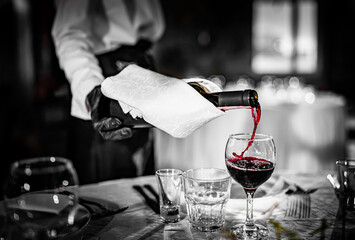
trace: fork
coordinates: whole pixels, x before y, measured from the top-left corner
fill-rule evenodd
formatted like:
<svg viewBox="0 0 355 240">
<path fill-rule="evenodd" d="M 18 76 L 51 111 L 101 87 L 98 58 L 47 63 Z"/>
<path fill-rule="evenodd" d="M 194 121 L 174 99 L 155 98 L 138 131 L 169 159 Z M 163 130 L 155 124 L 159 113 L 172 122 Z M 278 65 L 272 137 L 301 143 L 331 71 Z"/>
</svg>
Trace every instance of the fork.
<svg viewBox="0 0 355 240">
<path fill-rule="evenodd" d="M 287 209 L 285 213 L 285 216 L 295 217 L 302 218 L 308 218 L 310 217 L 311 205 L 311 200 L 310 195 L 305 193 L 306 194 L 295 194 L 290 196 L 287 203 Z"/>
<path fill-rule="evenodd" d="M 291 190 L 291 189 L 286 192 L 287 195 L 289 195 L 286 212 L 285 211 L 285 216 L 295 217 L 302 218 L 308 218 L 310 217 L 311 207 L 311 199 L 310 194 L 316 191 L 317 190 L 316 188 L 312 189 L 304 190 L 300 187 L 296 185 L 295 184 L 296 190 Z"/>
<path fill-rule="evenodd" d="M 161 213 L 160 212 L 160 210 L 159 203 L 157 202 L 153 199 L 148 196 L 145 192 L 142 186 L 138 185 L 133 185 L 133 188 L 144 198 L 147 205 L 157 214 Z"/>
</svg>

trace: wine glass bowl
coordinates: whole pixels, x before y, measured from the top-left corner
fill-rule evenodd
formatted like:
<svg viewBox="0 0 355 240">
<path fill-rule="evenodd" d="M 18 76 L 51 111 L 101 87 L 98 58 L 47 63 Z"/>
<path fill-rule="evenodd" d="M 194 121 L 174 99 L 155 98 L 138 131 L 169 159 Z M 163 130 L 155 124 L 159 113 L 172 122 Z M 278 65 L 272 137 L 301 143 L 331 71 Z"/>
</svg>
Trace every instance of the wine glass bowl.
<svg viewBox="0 0 355 240">
<path fill-rule="evenodd" d="M 15 235 L 15 239 L 55 239 L 61 236 L 62 232 L 67 232 L 67 227 L 73 225 L 78 205 L 76 194 L 76 188 L 78 184 L 78 178 L 75 170 L 70 160 L 58 157 L 41 157 L 39 158 L 26 159 L 15 162 L 11 165 L 9 174 L 5 190 L 5 205 L 9 228 L 14 229 L 8 233 L 11 234 L 23 233 L 19 236 Z"/>
<path fill-rule="evenodd" d="M 44 190 L 55 189 L 62 189 L 71 186 L 76 186 L 79 184 L 77 174 L 70 160 L 59 157 L 39 157 L 41 158 L 36 158 L 20 160 L 15 162 L 11 165 L 8 179 L 5 190 L 5 198 L 11 198 L 16 197 L 26 193 Z"/>
<path fill-rule="evenodd" d="M 252 208 L 254 194 L 258 187 L 268 180 L 272 174 L 276 165 L 276 148 L 272 136 L 263 134 L 242 134 L 231 134 L 228 139 L 225 150 L 225 163 L 231 177 L 243 187 L 247 197 L 247 214 L 245 223 L 232 227 L 231 231 L 236 235 L 238 239 L 242 239 L 246 238 L 251 239 L 260 239 L 267 238 L 268 234 L 268 229 L 260 224 L 254 224 Z"/>
</svg>

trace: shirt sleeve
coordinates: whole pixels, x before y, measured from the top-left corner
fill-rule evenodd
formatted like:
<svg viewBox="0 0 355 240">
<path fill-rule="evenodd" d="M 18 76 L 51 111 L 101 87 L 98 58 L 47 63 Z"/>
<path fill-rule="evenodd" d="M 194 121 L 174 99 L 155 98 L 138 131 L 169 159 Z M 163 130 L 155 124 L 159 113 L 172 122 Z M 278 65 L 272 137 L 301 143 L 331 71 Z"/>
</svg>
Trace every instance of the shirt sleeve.
<svg viewBox="0 0 355 240">
<path fill-rule="evenodd" d="M 71 115 L 86 120 L 90 120 L 90 115 L 85 103 L 87 94 L 96 86 L 101 84 L 104 79 L 104 76 L 93 51 L 93 44 L 90 39 L 91 31 L 90 19 L 88 15 L 89 1 L 91 0 L 57 0 L 57 10 L 52 29 L 52 35 L 59 61 L 60 66 L 64 71 L 69 82 L 72 94 L 72 102 Z"/>
</svg>

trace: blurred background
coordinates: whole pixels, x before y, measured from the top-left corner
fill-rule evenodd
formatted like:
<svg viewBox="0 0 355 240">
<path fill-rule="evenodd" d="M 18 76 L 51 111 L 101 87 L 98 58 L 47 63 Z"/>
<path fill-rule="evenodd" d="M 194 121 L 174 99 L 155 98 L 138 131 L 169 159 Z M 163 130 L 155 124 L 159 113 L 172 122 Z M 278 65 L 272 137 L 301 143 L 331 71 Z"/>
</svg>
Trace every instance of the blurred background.
<svg viewBox="0 0 355 240">
<path fill-rule="evenodd" d="M 279 130 L 284 134 L 291 131 L 292 123 L 298 123 L 288 142 L 293 145 L 296 137 L 299 148 L 307 146 L 317 152 L 319 158 L 328 158 L 333 151 L 340 158 L 353 156 L 352 142 L 355 138 L 354 80 L 355 30 L 355 0 L 334 1 L 328 0 L 253 0 L 247 1 L 177 0 L 162 1 L 166 22 L 166 30 L 164 36 L 154 48 L 159 72 L 179 78 L 202 76 L 209 78 L 226 90 L 249 88 L 256 88 L 260 96 L 261 103 L 265 110 L 264 130 L 278 136 L 280 144 L 285 141 L 274 131 Z M 66 156 L 67 130 L 70 106 L 70 89 L 63 73 L 59 68 L 50 33 L 55 11 L 54 0 L 0 0 L 0 23 L 2 31 L 0 39 L 0 85 L 1 111 L 0 126 L 1 156 L 0 177 L 2 182 L 10 163 L 19 159 L 49 155 Z M 164 161 L 164 153 L 159 153 L 159 142 L 168 137 L 158 133 L 156 145 L 158 162 Z M 292 160 L 292 156 L 286 154 L 292 151 L 286 146 L 279 152 Z M 181 140 L 170 140 L 177 147 L 183 147 Z M 327 124 L 309 136 L 311 130 L 323 124 Z M 293 164 L 285 164 L 283 168 L 291 168 Z M 221 127 L 214 123 L 215 128 Z M 281 126 L 288 127 L 280 130 Z M 285 120 L 287 116 L 292 119 Z"/>
</svg>

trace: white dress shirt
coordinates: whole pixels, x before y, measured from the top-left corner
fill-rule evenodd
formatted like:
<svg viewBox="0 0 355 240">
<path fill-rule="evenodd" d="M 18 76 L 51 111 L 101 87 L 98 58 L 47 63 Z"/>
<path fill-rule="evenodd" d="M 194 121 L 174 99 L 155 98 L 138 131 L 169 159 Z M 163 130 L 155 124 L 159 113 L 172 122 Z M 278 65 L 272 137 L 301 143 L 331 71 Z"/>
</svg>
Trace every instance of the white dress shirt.
<svg viewBox="0 0 355 240">
<path fill-rule="evenodd" d="M 114 50 L 123 45 L 133 45 L 140 39 L 147 39 L 153 42 L 157 41 L 162 35 L 164 31 L 164 17 L 158 0 L 57 0 L 57 11 L 52 29 L 52 33 L 60 66 L 64 71 L 70 84 L 72 94 L 71 115 L 86 120 L 90 120 L 90 115 L 85 104 L 87 94 L 96 86 L 101 84 L 104 79 L 95 54 L 100 54 Z"/>
</svg>

